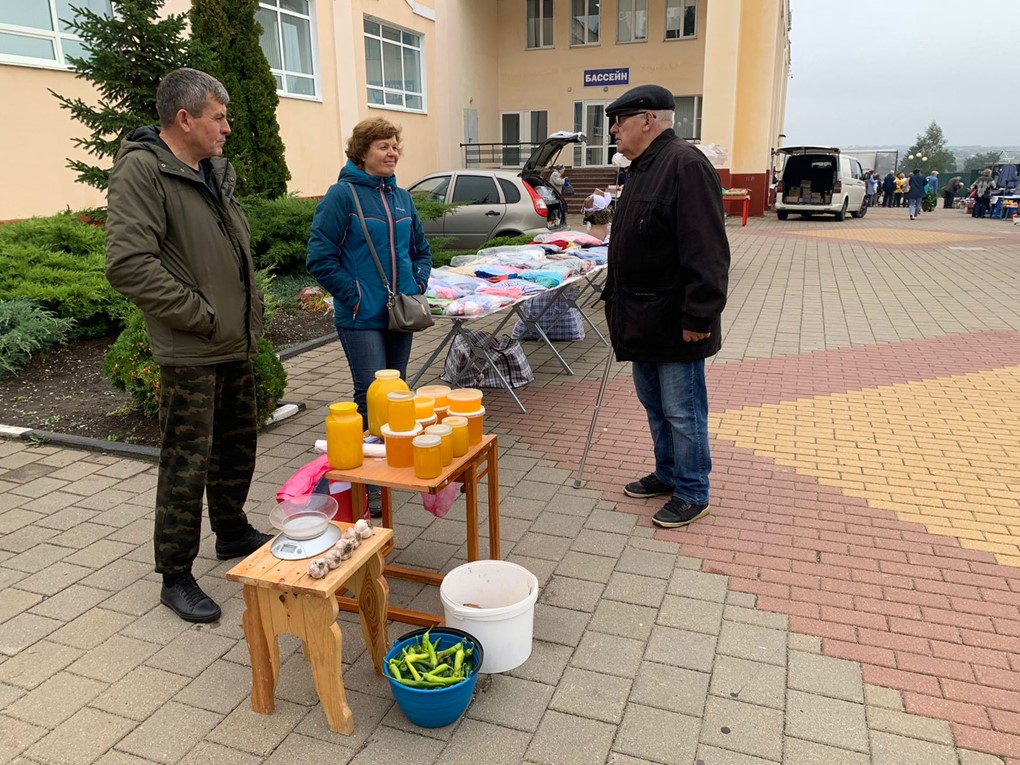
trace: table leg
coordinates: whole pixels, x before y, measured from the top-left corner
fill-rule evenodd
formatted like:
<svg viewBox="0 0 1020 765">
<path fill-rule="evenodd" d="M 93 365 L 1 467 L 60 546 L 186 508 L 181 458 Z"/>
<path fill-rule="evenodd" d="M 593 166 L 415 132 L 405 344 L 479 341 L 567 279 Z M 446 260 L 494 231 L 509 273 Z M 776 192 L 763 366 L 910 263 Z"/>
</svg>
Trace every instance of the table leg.
<svg viewBox="0 0 1020 765">
<path fill-rule="evenodd" d="M 493 438 L 486 451 L 487 473 L 489 537 L 489 551 L 491 560 L 500 560 L 499 497 L 498 454 L 497 438 Z"/>
<path fill-rule="evenodd" d="M 454 319 L 453 326 L 441 342 L 425 362 L 414 377 L 409 384 L 410 388 L 414 389 L 422 376 L 429 369 L 441 352 L 454 337 L 460 333 L 460 327 L 465 322 L 461 319 Z"/>
<path fill-rule="evenodd" d="M 335 599 L 303 596 L 298 599 L 304 618 L 305 628 L 302 637 L 308 649 L 313 677 L 317 692 L 331 730 L 346 735 L 352 734 L 354 727 L 353 715 L 347 703 L 342 676 L 342 634 L 339 626 L 336 622 L 338 607 Z"/>
<path fill-rule="evenodd" d="M 370 653 L 377 674 L 383 674 L 382 664 L 387 650 L 387 639 L 386 624 L 388 601 L 388 585 L 383 574 L 385 562 L 381 552 L 372 557 L 359 572 L 361 580 L 357 593 L 361 628 L 366 645 Z"/>
<path fill-rule="evenodd" d="M 253 711 L 270 715 L 274 710 L 274 696 L 279 670 L 279 651 L 276 635 L 273 630 L 271 617 L 268 610 L 264 613 L 260 603 L 259 590 L 256 586 L 244 585 L 243 590 L 243 598 L 247 606 L 242 619 L 243 627 L 250 654 L 252 669 L 252 686 L 251 703 Z"/>
<path fill-rule="evenodd" d="M 479 559 L 478 550 L 479 535 L 477 502 L 478 496 L 478 478 L 477 469 L 479 460 L 476 456 L 474 463 L 469 464 L 463 474 L 466 505 L 466 515 L 467 557 L 467 561 L 475 561 Z"/>
</svg>

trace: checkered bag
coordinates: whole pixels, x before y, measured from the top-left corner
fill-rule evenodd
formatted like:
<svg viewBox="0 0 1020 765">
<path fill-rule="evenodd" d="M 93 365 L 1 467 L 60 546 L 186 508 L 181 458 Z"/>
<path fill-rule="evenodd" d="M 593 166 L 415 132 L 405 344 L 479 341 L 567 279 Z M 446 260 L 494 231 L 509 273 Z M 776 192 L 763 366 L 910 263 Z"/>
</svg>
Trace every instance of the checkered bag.
<svg viewBox="0 0 1020 765">
<path fill-rule="evenodd" d="M 472 356 L 472 348 L 462 334 L 469 336 L 475 345 L 484 347 L 486 351 L 512 388 L 518 388 L 534 381 L 534 375 L 520 342 L 506 335 L 496 338 L 491 333 L 462 327 L 461 332 L 454 339 L 447 354 L 441 378 L 455 387 L 472 387 L 495 388 L 502 387 L 498 376 L 482 357 Z"/>
<path fill-rule="evenodd" d="M 567 298 L 578 299 L 581 288 L 572 286 L 559 293 L 551 292 L 537 295 L 526 302 L 523 306 L 523 311 L 528 318 L 533 320 L 541 314 L 538 324 L 551 341 L 577 341 L 585 339 L 585 331 L 580 311 L 568 305 Z M 532 330 L 522 321 L 518 319 L 512 331 L 512 337 L 521 340 L 539 340 L 539 334 Z M 548 304 L 549 308 L 542 313 Z"/>
</svg>

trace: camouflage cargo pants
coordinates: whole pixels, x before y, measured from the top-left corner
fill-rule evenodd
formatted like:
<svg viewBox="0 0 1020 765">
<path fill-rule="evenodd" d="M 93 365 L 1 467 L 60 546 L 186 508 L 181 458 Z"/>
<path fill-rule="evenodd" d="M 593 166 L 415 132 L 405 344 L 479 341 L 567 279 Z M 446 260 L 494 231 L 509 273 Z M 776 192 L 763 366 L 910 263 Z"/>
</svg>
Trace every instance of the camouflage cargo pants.
<svg viewBox="0 0 1020 765">
<path fill-rule="evenodd" d="M 243 361 L 196 367 L 162 366 L 160 376 L 160 413 L 161 447 L 156 498 L 154 544 L 156 571 L 160 573 L 181 573 L 190 571 L 200 545 L 203 491 L 206 495 L 212 531 L 229 536 L 245 528 L 247 520 L 243 509 L 255 466 L 257 434 L 254 376 L 251 363 Z"/>
</svg>

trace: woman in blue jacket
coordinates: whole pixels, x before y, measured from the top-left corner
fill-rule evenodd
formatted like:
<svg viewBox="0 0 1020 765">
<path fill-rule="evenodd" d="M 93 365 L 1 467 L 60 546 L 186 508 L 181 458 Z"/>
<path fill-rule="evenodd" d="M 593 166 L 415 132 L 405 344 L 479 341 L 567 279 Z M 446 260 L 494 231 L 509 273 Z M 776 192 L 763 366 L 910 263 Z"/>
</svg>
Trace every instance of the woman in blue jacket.
<svg viewBox="0 0 1020 765">
<path fill-rule="evenodd" d="M 357 192 L 374 246 L 394 293 L 416 294 L 425 292 L 432 264 L 431 250 L 409 192 L 397 186 L 395 172 L 400 153 L 400 128 L 381 118 L 358 122 L 346 147 L 348 162 L 317 207 L 308 244 L 307 270 L 334 298 L 336 329 L 353 377 L 355 400 L 367 425 L 366 393 L 378 369 L 397 369 L 405 379 L 413 334 L 388 330 L 387 293 L 369 249 L 351 194 Z"/>
</svg>

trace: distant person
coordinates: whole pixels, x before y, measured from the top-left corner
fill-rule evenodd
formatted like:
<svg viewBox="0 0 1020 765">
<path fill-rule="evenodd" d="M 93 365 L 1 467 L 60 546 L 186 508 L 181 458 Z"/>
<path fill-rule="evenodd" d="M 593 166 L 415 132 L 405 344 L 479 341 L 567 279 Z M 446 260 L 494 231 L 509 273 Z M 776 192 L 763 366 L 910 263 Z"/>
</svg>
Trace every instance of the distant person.
<svg viewBox="0 0 1020 765">
<path fill-rule="evenodd" d="M 606 243 L 609 238 L 609 229 L 613 214 L 613 198 L 610 192 L 597 188 L 584 201 L 582 209 L 584 220 L 589 226 L 588 233 Z"/>
<path fill-rule="evenodd" d="M 565 183 L 566 184 L 565 165 L 561 164 L 557 164 L 550 175 L 549 180 L 552 185 L 558 194 L 562 195 Z"/>
<path fill-rule="evenodd" d="M 973 212 L 973 216 L 977 218 L 983 218 L 988 211 L 990 204 L 992 192 L 995 186 L 991 169 L 985 169 L 977 179 L 969 188 L 975 192 L 975 203 Z"/>
<path fill-rule="evenodd" d="M 907 180 L 903 172 L 900 172 L 896 175 L 895 182 L 894 200 L 893 205 L 895 207 L 902 207 L 904 203 L 904 198 L 907 188 Z"/>
<path fill-rule="evenodd" d="M 877 174 L 872 171 L 868 171 L 866 178 L 866 193 L 869 207 L 874 207 L 879 185 L 879 180 Z"/>
<path fill-rule="evenodd" d="M 892 207 L 893 203 L 895 188 L 895 175 L 891 169 L 888 174 L 884 177 L 882 184 L 883 198 L 883 207 Z"/>
<path fill-rule="evenodd" d="M 919 218 L 922 210 L 922 204 L 926 194 L 927 180 L 922 174 L 920 169 L 915 168 L 908 180 L 906 196 L 910 218 L 912 220 Z"/>
<path fill-rule="evenodd" d="M 952 209 L 954 202 L 955 195 L 964 185 L 960 176 L 956 176 L 949 181 L 942 193 L 945 209 Z"/>
<path fill-rule="evenodd" d="M 939 173 L 936 169 L 932 169 L 926 179 L 927 183 L 927 192 L 937 196 L 938 194 L 939 183 L 938 179 Z"/>
</svg>

